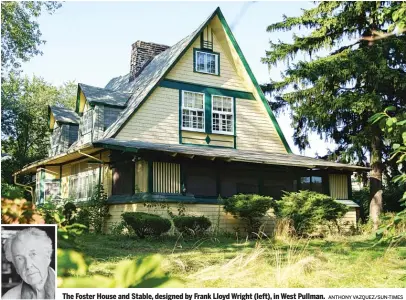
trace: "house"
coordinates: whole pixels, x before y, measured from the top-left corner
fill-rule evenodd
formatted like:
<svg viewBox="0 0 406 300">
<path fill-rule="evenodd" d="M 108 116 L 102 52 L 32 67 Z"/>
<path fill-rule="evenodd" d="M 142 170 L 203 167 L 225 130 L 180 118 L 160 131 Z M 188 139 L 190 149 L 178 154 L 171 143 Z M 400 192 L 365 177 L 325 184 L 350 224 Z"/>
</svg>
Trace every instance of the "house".
<svg viewBox="0 0 406 300">
<path fill-rule="evenodd" d="M 174 209 L 180 202 L 185 205 L 187 212 L 207 216 L 223 230 L 232 230 L 238 225 L 236 220 L 219 209 L 218 197 L 228 197 L 238 193 L 255 193 L 280 198 L 283 191 L 312 190 L 330 195 L 351 207 L 344 219 L 352 224 L 356 223 L 355 204 L 351 199 L 351 173 L 367 168 L 321 160 L 293 154 L 254 76 L 221 11 L 218 7 L 195 31 L 171 47 L 139 41 L 132 45 L 131 61 L 129 75 L 113 78 L 104 89 L 79 83 L 75 112 L 55 106 L 49 108 L 49 124 L 52 131 L 49 157 L 26 166 L 16 174 L 36 173 L 36 196 L 38 204 L 57 198 L 88 199 L 97 183 L 102 183 L 109 198 L 111 217 L 107 226 L 119 221 L 121 213 L 128 211 L 147 211 L 165 214 L 165 209 L 158 206 L 147 206 L 143 203 L 166 203 Z"/>
</svg>

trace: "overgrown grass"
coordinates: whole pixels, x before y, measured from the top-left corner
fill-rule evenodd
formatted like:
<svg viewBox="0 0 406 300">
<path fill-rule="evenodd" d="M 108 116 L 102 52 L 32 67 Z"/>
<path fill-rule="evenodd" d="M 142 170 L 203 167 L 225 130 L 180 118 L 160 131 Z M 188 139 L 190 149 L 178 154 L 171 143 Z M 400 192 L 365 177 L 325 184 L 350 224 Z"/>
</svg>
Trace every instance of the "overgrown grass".
<svg viewBox="0 0 406 300">
<path fill-rule="evenodd" d="M 197 240 L 185 240 L 174 237 L 165 237 L 153 240 L 143 240 L 121 236 L 98 235 L 86 234 L 77 239 L 82 252 L 94 260 L 88 272 L 92 274 L 110 275 L 116 263 L 124 259 L 133 258 L 159 253 L 165 257 L 162 267 L 173 276 L 183 279 L 186 287 L 406 287 L 406 245 L 375 245 L 376 241 L 369 236 L 341 237 L 334 237 L 323 239 L 299 240 L 295 239 L 248 241 L 230 237 L 204 238 Z"/>
</svg>

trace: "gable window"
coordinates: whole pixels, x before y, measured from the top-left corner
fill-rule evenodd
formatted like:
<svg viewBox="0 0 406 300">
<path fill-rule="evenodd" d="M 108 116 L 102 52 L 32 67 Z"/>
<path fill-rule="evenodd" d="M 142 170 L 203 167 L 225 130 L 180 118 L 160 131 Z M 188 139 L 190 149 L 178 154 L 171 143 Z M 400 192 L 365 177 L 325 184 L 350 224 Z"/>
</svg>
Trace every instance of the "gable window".
<svg viewBox="0 0 406 300">
<path fill-rule="evenodd" d="M 212 95 L 212 133 L 229 134 L 234 134 L 234 129 L 233 102 L 233 98 L 229 97 L 219 96 Z"/>
<path fill-rule="evenodd" d="M 92 110 L 88 110 L 88 111 L 84 113 L 83 118 L 83 122 L 82 127 L 83 125 L 82 131 L 82 135 L 84 135 L 90 132 L 91 132 L 93 123 L 93 115 Z"/>
<path fill-rule="evenodd" d="M 195 53 L 195 71 L 198 72 L 210 74 L 219 75 L 219 56 L 217 53 L 205 52 L 196 50 Z"/>
<path fill-rule="evenodd" d="M 188 130 L 199 131 L 204 132 L 205 128 L 204 119 L 205 119 L 204 112 L 204 94 L 185 91 L 182 91 L 182 129 Z"/>
</svg>

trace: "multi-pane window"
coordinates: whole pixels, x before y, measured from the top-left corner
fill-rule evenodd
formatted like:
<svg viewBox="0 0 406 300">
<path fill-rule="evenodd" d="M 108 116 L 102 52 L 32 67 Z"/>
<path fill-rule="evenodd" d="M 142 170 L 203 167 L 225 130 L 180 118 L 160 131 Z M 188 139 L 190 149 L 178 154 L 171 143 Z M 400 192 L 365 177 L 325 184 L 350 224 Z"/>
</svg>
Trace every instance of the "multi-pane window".
<svg viewBox="0 0 406 300">
<path fill-rule="evenodd" d="M 307 177 L 301 177 L 300 180 L 300 190 L 305 190 L 314 191 L 319 193 L 323 193 L 323 188 L 322 177 L 318 176 L 309 176 Z"/>
<path fill-rule="evenodd" d="M 98 180 L 98 168 L 94 165 L 89 165 L 86 161 L 81 163 L 75 164 L 71 166 L 71 175 L 69 178 L 69 197 L 75 199 L 75 200 L 80 199 L 86 199 L 92 196 L 94 188 L 97 184 Z"/>
<path fill-rule="evenodd" d="M 204 122 L 204 94 L 184 91 L 182 93 L 182 129 L 198 131 L 204 131 L 205 127 Z"/>
<path fill-rule="evenodd" d="M 195 60 L 195 69 L 198 73 L 199 72 L 218 75 L 219 74 L 218 69 L 219 71 L 218 64 L 219 60 L 218 58 L 218 54 L 207 52 L 196 51 L 195 54 L 196 55 Z"/>
<path fill-rule="evenodd" d="M 212 96 L 212 133 L 230 134 L 234 134 L 234 128 L 233 124 L 234 120 L 233 111 L 233 98 L 229 97 L 219 96 Z"/>
<path fill-rule="evenodd" d="M 91 132 L 93 123 L 93 115 L 92 110 L 88 110 L 88 111 L 84 113 L 83 118 L 82 133 L 83 135 L 88 133 Z"/>
</svg>

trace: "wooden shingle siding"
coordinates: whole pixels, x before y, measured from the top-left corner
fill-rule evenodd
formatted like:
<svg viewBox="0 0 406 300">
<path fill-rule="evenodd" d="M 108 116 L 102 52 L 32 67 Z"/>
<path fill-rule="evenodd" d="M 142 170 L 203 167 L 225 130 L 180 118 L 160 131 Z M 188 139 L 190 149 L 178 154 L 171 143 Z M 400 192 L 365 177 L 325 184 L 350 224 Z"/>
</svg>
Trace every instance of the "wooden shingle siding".
<svg viewBox="0 0 406 300">
<path fill-rule="evenodd" d="M 77 125 L 69 125 L 69 146 L 73 144 L 78 138 L 78 134 L 79 126 Z"/>
<path fill-rule="evenodd" d="M 276 131 L 274 126 L 263 106 L 259 101 L 245 101 L 241 99 L 236 99 L 236 121 L 237 149 L 242 150 L 250 150 L 281 153 L 287 153 L 284 146 Z"/>
<path fill-rule="evenodd" d="M 213 51 L 219 53 L 220 67 L 220 76 L 195 72 L 193 62 L 194 62 L 193 53 L 193 48 L 200 48 L 200 38 L 197 38 L 196 40 L 174 67 L 169 73 L 165 79 L 169 79 L 193 83 L 211 86 L 243 91 L 247 91 L 247 89 L 240 78 L 237 74 L 232 61 L 228 58 L 214 34 L 214 40 Z"/>
<path fill-rule="evenodd" d="M 181 183 L 180 168 L 180 164 L 161 162 L 153 162 L 153 193 L 181 193 Z"/>
<path fill-rule="evenodd" d="M 173 89 L 158 87 L 147 100 L 129 120 L 115 138 L 119 140 L 140 140 L 148 142 L 157 142 L 169 144 L 179 144 L 179 91 Z"/>
<path fill-rule="evenodd" d="M 102 105 L 95 105 L 93 115 L 93 130 L 92 128 L 93 134 L 92 139 L 94 141 L 99 139 L 102 138 L 104 131 L 104 113 L 105 107 Z"/>
<path fill-rule="evenodd" d="M 348 199 L 348 175 L 336 174 L 330 174 L 329 177 L 329 181 L 330 195 L 332 198 L 339 199 Z"/>
<path fill-rule="evenodd" d="M 104 128 L 106 128 L 107 129 L 111 124 L 115 122 L 118 116 L 122 110 L 121 108 L 117 108 L 105 106 L 104 109 Z"/>
</svg>

